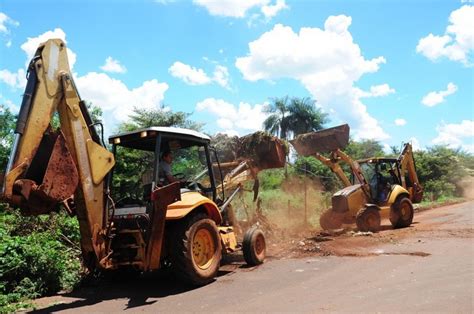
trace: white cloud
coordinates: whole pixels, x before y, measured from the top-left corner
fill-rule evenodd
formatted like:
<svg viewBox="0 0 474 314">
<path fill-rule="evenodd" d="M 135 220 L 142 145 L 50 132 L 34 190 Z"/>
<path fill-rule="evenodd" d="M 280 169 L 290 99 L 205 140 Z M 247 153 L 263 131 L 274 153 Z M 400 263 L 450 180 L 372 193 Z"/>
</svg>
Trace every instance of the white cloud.
<svg viewBox="0 0 474 314">
<path fill-rule="evenodd" d="M 260 104 L 252 105 L 242 102 L 237 106 L 220 99 L 208 98 L 196 104 L 196 111 L 206 111 L 216 116 L 218 125 L 226 134 L 240 132 L 248 133 L 250 131 L 261 130 L 263 122 L 267 116 L 264 112 L 264 105 Z"/>
<path fill-rule="evenodd" d="M 412 150 L 414 151 L 418 151 L 422 150 L 419 140 L 415 137 L 411 137 L 409 140 L 409 142 L 410 142 L 412 146 Z"/>
<path fill-rule="evenodd" d="M 155 3 L 163 5 L 166 5 L 176 2 L 176 0 L 154 0 Z"/>
<path fill-rule="evenodd" d="M 39 45 L 40 44 L 52 38 L 57 38 L 61 39 L 66 43 L 66 35 L 62 29 L 57 28 L 53 31 L 48 31 L 36 37 L 31 38 L 29 37 L 26 42 L 21 45 L 21 49 L 26 53 L 25 69 L 27 67 L 30 61 L 33 57 Z M 26 84 L 26 76 L 24 68 L 19 69 L 15 72 L 5 69 L 0 70 L 0 81 L 15 89 L 21 89 L 25 88 Z M 68 48 L 67 52 L 68 54 L 70 68 L 72 68 L 76 60 L 76 54 Z"/>
<path fill-rule="evenodd" d="M 58 38 L 62 40 L 67 44 L 66 35 L 64 31 L 59 28 L 57 28 L 52 31 L 48 31 L 36 37 L 32 38 L 28 37 L 26 42 L 21 45 L 21 48 L 27 55 L 26 67 L 30 61 L 33 57 L 37 49 L 40 44 L 45 42 L 49 39 L 53 39 Z M 76 61 L 76 55 L 71 49 L 67 48 L 68 59 L 69 61 L 69 65 L 72 70 Z"/>
<path fill-rule="evenodd" d="M 193 0 L 194 4 L 204 7 L 211 15 L 218 16 L 238 18 L 250 17 L 247 24 L 252 27 L 258 19 L 263 15 L 267 20 L 267 21 L 274 17 L 282 10 L 289 9 L 289 7 L 284 0 L 277 0 L 273 3 L 269 0 L 220 0 L 218 1 L 214 0 Z M 255 13 L 255 9 L 259 9 L 261 13 Z"/>
<path fill-rule="evenodd" d="M 465 5 L 450 13 L 449 21 L 450 23 L 447 27 L 444 35 L 440 36 L 431 33 L 427 36 L 420 39 L 416 48 L 416 52 L 420 53 L 432 61 L 436 61 L 443 57 L 445 57 L 453 61 L 461 62 L 467 66 L 472 66 L 472 54 L 474 50 L 474 6 L 470 5 Z"/>
<path fill-rule="evenodd" d="M 26 75 L 25 70 L 21 69 L 18 69 L 17 72 L 11 72 L 8 70 L 0 70 L 0 82 L 2 82 L 14 89 L 24 89 L 26 85 L 27 80 L 26 79 Z"/>
<path fill-rule="evenodd" d="M 361 90 L 356 88 L 355 90 L 359 97 L 363 98 L 374 97 L 381 97 L 386 96 L 390 94 L 395 93 L 395 89 L 391 88 L 388 84 L 384 84 L 371 86 L 369 92 Z"/>
<path fill-rule="evenodd" d="M 99 107 L 103 110 L 106 127 L 106 132 L 111 132 L 111 128 L 118 122 L 126 120 L 132 111 L 134 107 L 141 108 L 160 108 L 165 93 L 169 87 L 167 83 L 161 82 L 155 79 L 145 81 L 139 86 L 135 88 L 129 88 L 126 84 L 119 80 L 112 78 L 104 73 L 90 72 L 83 76 L 78 76 L 73 72 L 75 82 L 82 97 L 94 105 Z M 61 29 L 57 29 L 43 33 L 37 37 L 29 38 L 21 47 L 27 55 L 27 65 L 33 56 L 39 44 L 51 38 L 59 38 L 66 42 L 66 34 Z M 25 76 L 25 71 L 21 68 L 16 74 L 6 70 L 0 70 L 0 80 L 13 87 L 24 85 L 26 81 L 21 81 Z M 72 51 L 68 50 L 69 59 L 71 68 L 75 62 L 76 56 Z"/>
<path fill-rule="evenodd" d="M 105 63 L 101 68 L 104 71 L 114 73 L 124 73 L 127 71 L 125 67 L 123 65 L 122 66 L 118 60 L 116 60 L 109 56 L 108 58 L 107 56 Z"/>
<path fill-rule="evenodd" d="M 7 34 L 11 33 L 10 32 L 9 26 L 11 26 L 15 27 L 19 26 L 19 22 L 16 21 L 11 18 L 4 13 L 2 12 L 0 12 L 0 33 Z"/>
<path fill-rule="evenodd" d="M 371 86 L 371 93 L 373 97 L 378 97 L 385 96 L 396 92 L 396 91 L 387 84 L 380 84 L 382 85 Z"/>
<path fill-rule="evenodd" d="M 0 95 L 0 100 L 1 104 L 5 105 L 11 112 L 15 114 L 18 113 L 19 109 L 19 106 L 14 103 L 10 100 L 6 98 L 1 94 Z"/>
<path fill-rule="evenodd" d="M 395 121 L 394 121 L 396 126 L 403 126 L 407 124 L 405 123 L 407 123 L 405 119 L 401 118 L 397 118 L 399 119 L 395 119 Z"/>
<path fill-rule="evenodd" d="M 214 72 L 213 77 L 213 81 L 214 81 L 221 86 L 225 88 L 229 88 L 229 74 L 228 70 L 225 66 L 217 65 Z"/>
<path fill-rule="evenodd" d="M 265 17 L 269 19 L 274 17 L 275 16 L 282 10 L 287 9 L 289 8 L 287 4 L 286 5 L 285 0 L 277 0 L 275 4 L 273 5 L 266 5 L 262 6 L 261 10 Z"/>
<path fill-rule="evenodd" d="M 177 61 L 167 71 L 173 76 L 182 80 L 186 83 L 190 85 L 205 85 L 214 82 L 221 86 L 225 88 L 230 89 L 229 82 L 229 73 L 227 67 L 217 64 L 211 78 L 203 69 L 193 67 L 184 63 Z M 205 62 L 210 60 L 208 58 L 204 57 Z"/>
<path fill-rule="evenodd" d="M 105 113 L 110 112 L 116 120 L 123 121 L 127 119 L 131 113 L 134 107 L 143 108 L 158 108 L 164 98 L 164 94 L 168 88 L 168 84 L 159 82 L 155 79 L 143 82 L 142 85 L 136 88 L 130 89 L 121 81 L 110 77 L 104 73 L 91 72 L 83 76 L 75 78 L 76 84 L 82 96 L 96 106 L 99 106 Z"/>
<path fill-rule="evenodd" d="M 474 150 L 471 148 L 474 148 L 473 142 L 474 138 L 474 120 L 464 120 L 459 124 L 447 124 L 443 123 L 437 126 L 438 136 L 432 140 L 432 143 L 438 145 L 446 145 L 451 148 L 462 148 L 474 154 Z M 467 144 L 465 141 L 467 138 Z"/>
<path fill-rule="evenodd" d="M 257 7 L 261 7 L 267 5 L 271 0 L 218 0 L 220 1 L 212 0 L 193 0 L 193 3 L 205 7 L 211 15 L 229 17 L 240 18 L 244 18 L 247 12 L 251 9 Z"/>
<path fill-rule="evenodd" d="M 456 85 L 451 82 L 447 85 L 447 90 L 438 91 L 438 92 L 434 91 L 430 92 L 426 95 L 423 98 L 421 102 L 425 105 L 429 107 L 432 107 L 441 103 L 445 101 L 445 97 L 446 97 L 456 92 L 458 88 Z"/>
<path fill-rule="evenodd" d="M 323 28 L 301 28 L 297 34 L 290 27 L 279 24 L 249 44 L 249 51 L 248 56 L 237 58 L 235 65 L 242 73 L 245 79 L 250 81 L 265 80 L 273 80 L 281 78 L 290 78 L 299 80 L 324 109 L 329 112 L 334 111 L 339 120 L 350 123 L 355 131 L 355 138 L 366 138 L 382 140 L 389 137 L 383 130 L 377 121 L 367 112 L 367 108 L 361 101 L 361 90 L 353 86 L 363 74 L 377 72 L 381 63 L 385 63 L 385 59 L 381 57 L 366 59 L 362 56 L 360 47 L 355 43 L 348 29 L 352 21 L 351 17 L 341 15 L 328 17 Z M 374 95 L 380 96 L 395 91 L 386 84 L 373 88 Z"/>
<path fill-rule="evenodd" d="M 208 76 L 204 71 L 205 70 L 195 68 L 181 62 L 177 61 L 168 69 L 169 73 L 173 76 L 178 78 L 182 80 L 186 83 L 192 85 L 199 85 L 210 84 L 211 80 Z"/>
</svg>

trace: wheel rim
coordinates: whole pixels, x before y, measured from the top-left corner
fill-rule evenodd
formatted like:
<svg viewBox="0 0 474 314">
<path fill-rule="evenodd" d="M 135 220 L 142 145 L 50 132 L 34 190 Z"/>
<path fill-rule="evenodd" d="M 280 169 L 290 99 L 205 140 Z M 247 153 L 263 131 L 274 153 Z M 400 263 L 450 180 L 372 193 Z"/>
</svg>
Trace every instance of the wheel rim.
<svg viewBox="0 0 474 314">
<path fill-rule="evenodd" d="M 401 214 L 401 215 L 403 218 L 405 220 L 409 218 L 411 209 L 410 210 L 410 205 L 406 202 L 402 202 L 400 210 Z"/>
<path fill-rule="evenodd" d="M 265 240 L 262 234 L 258 234 L 255 241 L 255 252 L 257 256 L 262 256 L 260 255 L 264 254 L 266 246 L 265 241 Z"/>
<path fill-rule="evenodd" d="M 214 258 L 215 246 L 212 235 L 210 231 L 206 229 L 201 229 L 196 232 L 193 240 L 192 251 L 193 259 L 195 263 L 199 268 L 203 269 L 207 269 L 212 263 Z"/>
</svg>

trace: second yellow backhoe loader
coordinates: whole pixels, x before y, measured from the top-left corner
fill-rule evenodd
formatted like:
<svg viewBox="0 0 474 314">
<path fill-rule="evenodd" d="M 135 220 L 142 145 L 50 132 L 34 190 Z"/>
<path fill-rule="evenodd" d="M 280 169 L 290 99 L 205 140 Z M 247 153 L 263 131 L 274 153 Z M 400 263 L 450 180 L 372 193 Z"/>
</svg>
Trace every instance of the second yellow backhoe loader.
<svg viewBox="0 0 474 314">
<path fill-rule="evenodd" d="M 332 195 L 332 207 L 320 215 L 320 224 L 323 229 L 338 229 L 344 224 L 355 223 L 360 231 L 379 231 L 382 217 L 389 217 L 392 225 L 396 228 L 406 227 L 412 224 L 414 212 L 412 204 L 422 202 L 423 190 L 416 173 L 415 164 L 411 144 L 407 143 L 398 158 L 377 157 L 356 161 L 340 150 L 347 146 L 349 139 L 349 126 L 345 124 L 340 126 L 306 134 L 300 135 L 291 142 L 299 154 L 303 156 L 313 156 L 331 169 L 346 187 Z M 346 164 L 349 169 L 349 177 L 344 171 L 340 164 Z M 329 152 L 329 156 L 322 155 Z"/>
<path fill-rule="evenodd" d="M 108 143 L 113 146 L 111 153 L 97 131 L 84 103 L 80 98 L 69 69 L 65 43 L 58 39 L 52 39 L 40 45 L 28 67 L 28 80 L 16 126 L 14 143 L 5 174 L 1 198 L 26 215 L 49 213 L 61 204 L 77 216 L 80 227 L 82 256 L 88 269 L 116 269 L 129 266 L 142 271 L 158 270 L 162 265 L 169 265 L 179 277 L 194 285 L 203 285 L 212 281 L 218 270 L 222 255 L 243 249 L 246 261 L 252 265 L 262 263 L 265 256 L 265 239 L 261 229 L 252 228 L 246 232 L 243 243 L 239 244 L 226 212 L 243 178 L 254 178 L 260 169 L 284 166 L 285 159 L 284 148 L 279 140 L 271 139 L 255 153 L 266 156 L 264 164 L 251 156 L 242 156 L 239 160 L 242 166 L 224 178 L 221 171 L 220 163 L 207 135 L 191 130 L 159 126 L 111 136 Z M 137 191 L 128 191 L 133 197 L 114 200 L 114 171 L 123 161 L 118 158 L 117 150 L 131 150 L 147 156 L 147 172 L 136 174 L 144 179 Z M 169 184 L 163 181 L 159 169 L 160 158 L 166 150 L 175 155 L 175 163 L 186 171 L 173 175 L 180 180 Z M 61 128 L 52 130 L 51 121 L 57 111 Z"/>
</svg>

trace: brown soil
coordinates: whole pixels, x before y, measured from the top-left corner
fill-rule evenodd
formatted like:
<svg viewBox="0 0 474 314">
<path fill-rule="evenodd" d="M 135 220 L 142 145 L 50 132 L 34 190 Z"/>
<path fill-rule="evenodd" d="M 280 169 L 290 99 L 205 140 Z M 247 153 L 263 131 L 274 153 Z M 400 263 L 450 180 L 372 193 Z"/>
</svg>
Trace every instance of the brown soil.
<svg viewBox="0 0 474 314">
<path fill-rule="evenodd" d="M 279 232 L 274 232 L 267 237 L 267 257 L 280 259 L 289 258 L 295 258 L 313 256 L 342 256 L 363 257 L 381 255 L 397 255 L 428 256 L 429 254 L 422 252 L 388 252 L 375 250 L 375 247 L 385 244 L 397 244 L 403 239 L 410 237 L 416 237 L 420 242 L 428 238 L 474 238 L 474 229 L 470 228 L 450 229 L 443 229 L 442 225 L 447 221 L 457 218 L 433 209 L 433 210 L 415 214 L 414 222 L 410 227 L 401 229 L 393 229 L 388 220 L 383 220 L 381 230 L 375 233 L 367 232 L 358 232 L 355 226 L 350 226 L 346 228 L 333 231 L 332 232 L 313 229 L 307 229 L 301 228 L 299 232 L 279 230 L 281 236 L 275 236 Z M 431 216 L 436 215 L 438 222 L 423 223 L 419 223 L 418 215 L 423 216 Z"/>
</svg>

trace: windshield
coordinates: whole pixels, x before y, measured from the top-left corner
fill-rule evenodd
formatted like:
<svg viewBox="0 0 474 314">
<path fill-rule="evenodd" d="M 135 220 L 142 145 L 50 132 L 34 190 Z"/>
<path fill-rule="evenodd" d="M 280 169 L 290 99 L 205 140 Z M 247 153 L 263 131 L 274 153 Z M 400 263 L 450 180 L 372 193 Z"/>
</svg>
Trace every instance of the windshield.
<svg viewBox="0 0 474 314">
<path fill-rule="evenodd" d="M 189 147 L 172 151 L 173 159 L 171 166 L 173 176 L 182 181 L 188 182 L 191 184 L 199 184 L 201 189 L 207 189 L 211 188 L 211 183 L 208 168 L 205 150 L 203 146 L 192 146 Z"/>
<path fill-rule="evenodd" d="M 155 174 L 158 173 L 158 181 L 155 186 L 161 186 L 166 185 L 172 182 L 179 181 L 183 192 L 188 191 L 198 191 L 207 196 L 212 198 L 212 187 L 208 169 L 205 147 L 197 144 L 183 148 L 170 145 L 167 141 L 160 155 L 161 157 L 155 173 L 155 165 L 156 161 L 154 152 L 120 146 L 116 146 L 115 153 L 116 164 L 114 169 L 111 188 L 112 195 L 117 207 L 144 206 L 151 202 L 151 192 Z M 162 158 L 166 151 L 170 158 Z"/>
</svg>

